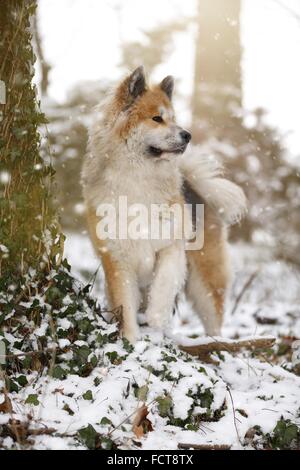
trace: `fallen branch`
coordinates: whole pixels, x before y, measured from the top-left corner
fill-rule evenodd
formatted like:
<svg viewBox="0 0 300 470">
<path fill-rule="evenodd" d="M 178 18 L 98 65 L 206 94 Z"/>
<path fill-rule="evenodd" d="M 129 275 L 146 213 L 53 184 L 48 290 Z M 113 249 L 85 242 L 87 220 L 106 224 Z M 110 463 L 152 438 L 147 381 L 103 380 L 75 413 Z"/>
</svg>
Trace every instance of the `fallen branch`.
<svg viewBox="0 0 300 470">
<path fill-rule="evenodd" d="M 178 449 L 189 450 L 189 449 L 202 450 L 208 450 L 217 451 L 230 450 L 231 448 L 231 446 L 227 445 L 216 445 L 202 444 L 198 445 L 198 444 L 179 443 L 178 445 Z"/>
<path fill-rule="evenodd" d="M 199 356 L 203 359 L 208 358 L 211 353 L 219 352 L 223 351 L 232 352 L 238 352 L 243 349 L 247 349 L 253 351 L 259 349 L 263 349 L 272 347 L 275 343 L 276 339 L 273 337 L 259 337 L 257 338 L 250 338 L 242 340 L 225 340 L 220 341 L 216 339 L 209 342 L 199 344 L 189 345 L 181 345 L 179 346 L 181 350 L 190 354 L 194 356 Z"/>
<path fill-rule="evenodd" d="M 14 354 L 0 355 L 0 359 L 8 360 L 11 359 L 18 359 L 22 357 L 31 357 L 43 355 L 52 354 L 58 350 L 54 348 L 50 348 L 52 349 L 47 349 L 39 351 L 24 352 L 22 353 Z M 59 351 L 63 352 L 62 350 Z"/>
<path fill-rule="evenodd" d="M 42 428 L 38 429 L 29 429 L 27 430 L 28 436 L 34 436 L 47 435 L 51 435 L 57 432 L 57 430 L 53 428 Z"/>
<path fill-rule="evenodd" d="M 52 435 L 57 432 L 56 429 L 47 427 L 41 428 L 33 429 L 29 427 L 29 421 L 23 422 L 14 419 L 10 419 L 8 424 L 3 425 L 4 430 L 10 437 L 16 441 L 21 445 L 29 443 L 28 438 L 32 436 L 48 435 Z"/>
</svg>

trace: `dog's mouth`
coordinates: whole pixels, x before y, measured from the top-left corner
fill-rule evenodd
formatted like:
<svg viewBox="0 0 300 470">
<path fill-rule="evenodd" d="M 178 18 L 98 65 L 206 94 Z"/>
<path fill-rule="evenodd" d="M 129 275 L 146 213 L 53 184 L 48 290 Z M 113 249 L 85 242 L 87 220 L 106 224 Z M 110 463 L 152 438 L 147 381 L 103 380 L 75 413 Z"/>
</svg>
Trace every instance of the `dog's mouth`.
<svg viewBox="0 0 300 470">
<path fill-rule="evenodd" d="M 176 147 L 172 149 L 162 149 L 157 147 L 151 146 L 149 146 L 148 150 L 150 155 L 157 158 L 162 156 L 164 154 L 183 154 L 185 151 L 187 147 L 187 145 L 181 145 L 183 146 Z"/>
</svg>

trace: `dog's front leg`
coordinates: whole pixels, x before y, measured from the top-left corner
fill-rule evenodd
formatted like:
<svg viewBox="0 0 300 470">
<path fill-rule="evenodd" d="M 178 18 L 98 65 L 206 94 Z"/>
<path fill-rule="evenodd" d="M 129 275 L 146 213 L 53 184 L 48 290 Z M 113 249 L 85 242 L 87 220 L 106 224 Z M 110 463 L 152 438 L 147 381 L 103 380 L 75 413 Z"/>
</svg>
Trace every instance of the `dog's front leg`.
<svg viewBox="0 0 300 470">
<path fill-rule="evenodd" d="M 177 241 L 172 245 L 164 249 L 159 252 L 153 282 L 150 290 L 148 307 L 146 313 L 147 321 L 150 326 L 157 328 L 162 328 L 166 326 L 173 312 L 176 296 L 184 284 L 186 275 L 186 260 L 184 248 L 182 241 Z"/>
<path fill-rule="evenodd" d="M 103 262 L 106 279 L 106 290 L 111 310 L 112 309 L 122 308 L 122 321 L 123 319 L 122 333 L 130 342 L 134 344 L 138 338 L 139 334 L 139 329 L 137 321 L 137 314 L 140 302 L 140 293 L 136 276 L 134 272 L 118 263 L 110 261 L 109 263 Z"/>
</svg>

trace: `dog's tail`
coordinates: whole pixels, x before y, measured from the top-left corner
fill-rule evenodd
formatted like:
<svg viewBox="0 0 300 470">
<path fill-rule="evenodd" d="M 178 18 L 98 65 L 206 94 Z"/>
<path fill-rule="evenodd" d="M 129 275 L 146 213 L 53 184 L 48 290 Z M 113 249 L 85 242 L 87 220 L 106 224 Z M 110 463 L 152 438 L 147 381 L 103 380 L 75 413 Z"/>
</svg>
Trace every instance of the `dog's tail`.
<svg viewBox="0 0 300 470">
<path fill-rule="evenodd" d="M 227 224 L 232 225 L 240 221 L 247 211 L 247 200 L 243 190 L 238 186 L 227 179 L 223 178 L 223 166 L 214 158 L 201 155 L 195 148 L 188 153 L 180 158 L 180 168 L 184 178 L 195 193 L 199 195 L 208 205 L 212 207 Z"/>
</svg>

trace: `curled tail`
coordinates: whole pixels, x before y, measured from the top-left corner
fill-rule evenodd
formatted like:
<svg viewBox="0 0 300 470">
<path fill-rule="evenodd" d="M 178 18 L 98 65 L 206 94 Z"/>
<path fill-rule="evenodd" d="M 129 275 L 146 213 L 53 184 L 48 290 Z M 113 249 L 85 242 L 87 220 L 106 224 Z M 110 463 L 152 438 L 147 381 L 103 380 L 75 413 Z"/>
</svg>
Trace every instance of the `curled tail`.
<svg viewBox="0 0 300 470">
<path fill-rule="evenodd" d="M 204 201 L 218 213 L 225 223 L 232 225 L 240 221 L 247 211 L 247 200 L 243 190 L 238 186 L 227 179 L 223 178 L 223 168 L 219 162 L 214 158 L 202 155 L 195 150 L 185 155 L 180 158 L 180 168 L 184 178 L 195 193 L 199 195 Z"/>
</svg>

